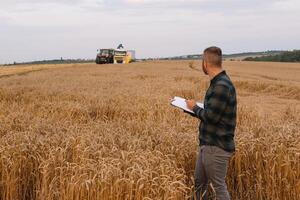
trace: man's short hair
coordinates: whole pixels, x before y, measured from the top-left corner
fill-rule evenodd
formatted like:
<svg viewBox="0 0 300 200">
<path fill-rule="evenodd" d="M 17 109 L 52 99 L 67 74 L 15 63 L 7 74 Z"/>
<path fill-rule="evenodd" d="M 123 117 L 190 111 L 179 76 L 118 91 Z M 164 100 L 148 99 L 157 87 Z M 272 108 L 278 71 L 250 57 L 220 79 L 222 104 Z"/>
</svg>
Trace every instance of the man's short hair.
<svg viewBox="0 0 300 200">
<path fill-rule="evenodd" d="M 209 63 L 215 66 L 221 67 L 222 65 L 222 52 L 221 48 L 214 46 L 210 47 L 209 47 L 204 50 L 203 59 Z"/>
</svg>

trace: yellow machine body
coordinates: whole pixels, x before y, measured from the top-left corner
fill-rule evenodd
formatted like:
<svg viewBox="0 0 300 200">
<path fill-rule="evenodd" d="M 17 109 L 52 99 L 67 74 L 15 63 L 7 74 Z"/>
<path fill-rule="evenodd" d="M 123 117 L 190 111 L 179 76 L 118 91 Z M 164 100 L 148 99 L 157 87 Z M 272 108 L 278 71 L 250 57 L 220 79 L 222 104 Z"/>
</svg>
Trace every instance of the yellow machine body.
<svg viewBox="0 0 300 200">
<path fill-rule="evenodd" d="M 121 50 L 115 50 L 114 59 L 114 63 L 117 64 L 127 64 L 131 62 L 132 62 L 133 58 L 132 55 L 129 51 Z"/>
</svg>

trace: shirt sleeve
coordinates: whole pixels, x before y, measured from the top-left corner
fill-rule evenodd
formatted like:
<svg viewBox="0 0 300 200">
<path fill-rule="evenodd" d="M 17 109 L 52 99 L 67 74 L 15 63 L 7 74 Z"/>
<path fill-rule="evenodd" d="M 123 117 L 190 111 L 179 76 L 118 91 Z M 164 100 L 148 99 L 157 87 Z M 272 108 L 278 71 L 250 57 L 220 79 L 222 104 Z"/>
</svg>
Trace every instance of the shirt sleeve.
<svg viewBox="0 0 300 200">
<path fill-rule="evenodd" d="M 196 118 L 198 117 L 193 113 L 183 110 L 183 112 L 188 114 L 193 117 L 197 117 Z"/>
<path fill-rule="evenodd" d="M 227 103 L 230 97 L 230 92 L 228 87 L 221 85 L 216 85 L 213 89 L 212 94 L 207 101 L 206 105 L 204 109 L 199 107 L 198 105 L 194 106 L 193 110 L 196 116 L 202 121 L 215 124 L 218 123 L 225 109 L 226 109 Z"/>
</svg>

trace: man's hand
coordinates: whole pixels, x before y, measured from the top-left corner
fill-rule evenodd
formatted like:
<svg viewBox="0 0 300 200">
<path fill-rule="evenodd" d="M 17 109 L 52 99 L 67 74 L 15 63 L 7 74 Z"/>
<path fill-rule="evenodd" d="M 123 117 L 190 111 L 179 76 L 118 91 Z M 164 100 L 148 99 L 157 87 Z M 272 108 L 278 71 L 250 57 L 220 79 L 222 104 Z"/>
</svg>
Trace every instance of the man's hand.
<svg viewBox="0 0 300 200">
<path fill-rule="evenodd" d="M 196 105 L 196 101 L 192 99 L 193 100 L 186 100 L 187 107 L 191 110 L 193 110 L 194 106 Z"/>
</svg>

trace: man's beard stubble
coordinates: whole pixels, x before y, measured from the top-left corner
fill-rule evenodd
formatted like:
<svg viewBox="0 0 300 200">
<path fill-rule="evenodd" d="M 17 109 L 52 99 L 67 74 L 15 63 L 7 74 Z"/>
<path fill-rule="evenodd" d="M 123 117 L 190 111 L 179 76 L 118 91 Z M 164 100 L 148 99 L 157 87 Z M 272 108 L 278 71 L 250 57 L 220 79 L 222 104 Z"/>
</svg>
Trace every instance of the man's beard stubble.
<svg viewBox="0 0 300 200">
<path fill-rule="evenodd" d="M 204 61 L 202 61 L 202 69 L 205 75 L 208 75 L 207 69 L 206 71 L 204 64 Z"/>
</svg>

